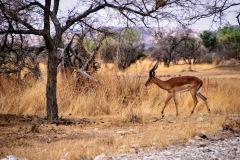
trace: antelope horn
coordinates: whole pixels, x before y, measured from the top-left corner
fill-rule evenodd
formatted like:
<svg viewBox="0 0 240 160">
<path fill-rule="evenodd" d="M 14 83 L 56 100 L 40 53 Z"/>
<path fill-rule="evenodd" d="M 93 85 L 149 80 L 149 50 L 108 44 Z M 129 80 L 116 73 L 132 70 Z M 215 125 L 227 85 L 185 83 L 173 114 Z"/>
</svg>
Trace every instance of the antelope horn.
<svg viewBox="0 0 240 160">
<path fill-rule="evenodd" d="M 149 75 L 150 74 L 157 69 L 159 62 L 158 60 L 157 62 L 153 68 L 149 71 Z"/>
</svg>

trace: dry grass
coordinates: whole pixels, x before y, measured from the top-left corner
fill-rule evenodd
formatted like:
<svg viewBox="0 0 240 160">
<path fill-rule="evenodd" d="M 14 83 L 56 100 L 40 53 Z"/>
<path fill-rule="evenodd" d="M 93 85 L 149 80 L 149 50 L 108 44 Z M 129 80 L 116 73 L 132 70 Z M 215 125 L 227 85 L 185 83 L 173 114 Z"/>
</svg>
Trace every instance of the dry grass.
<svg viewBox="0 0 240 160">
<path fill-rule="evenodd" d="M 142 115 L 149 114 L 153 114 L 160 111 L 168 94 L 166 91 L 160 89 L 153 85 L 147 88 L 143 85 L 147 79 L 149 69 L 153 64 L 149 61 L 145 62 L 139 62 L 131 67 L 125 72 L 120 72 L 111 65 L 103 67 L 96 76 L 100 80 L 103 85 L 99 86 L 92 84 L 80 90 L 76 89 L 76 78 L 63 75 L 58 75 L 58 93 L 59 113 L 61 117 L 69 118 L 72 117 L 76 118 L 89 116 L 116 115 L 120 114 L 124 116 L 130 113 L 135 112 Z M 224 71 L 215 68 L 211 65 L 197 65 L 193 67 L 196 68 L 197 72 L 179 72 L 187 69 L 189 66 L 183 65 L 166 68 L 161 66 L 156 70 L 157 75 L 166 76 L 161 79 L 167 79 L 171 76 L 188 75 L 194 75 L 204 79 L 204 86 L 202 92 L 208 99 L 213 113 L 240 113 L 238 97 L 240 93 L 240 87 L 237 83 L 240 77 L 237 71 L 233 73 L 230 71 Z M 1 106 L 0 107 L 2 114 L 12 114 L 37 115 L 43 117 L 45 114 L 45 87 L 46 83 L 45 79 L 32 82 L 27 87 L 20 87 L 12 82 L 3 78 L 1 81 L 2 87 L 0 101 Z M 185 114 L 189 112 L 192 106 L 192 99 L 189 93 L 185 93 L 178 95 L 178 99 L 184 99 L 184 101 L 179 101 L 180 113 Z M 170 101 L 170 103 L 166 110 L 167 114 L 175 114 L 174 102 Z M 197 109 L 198 112 L 205 112 L 204 104 L 200 99 Z"/>
<path fill-rule="evenodd" d="M 185 65 L 172 66 L 168 69 L 160 65 L 155 74 L 163 76 L 162 79 L 167 79 L 171 76 L 188 75 L 194 75 L 200 77 L 204 82 L 202 92 L 208 99 L 212 113 L 208 114 L 204 103 L 200 100 L 193 116 L 189 117 L 193 101 L 189 92 L 178 95 L 180 117 L 175 117 L 175 106 L 172 99 L 165 111 L 167 120 L 163 120 L 154 122 L 155 118 L 160 116 L 160 112 L 168 93 L 160 89 L 153 85 L 147 88 L 144 85 L 147 79 L 149 69 L 155 64 L 150 61 L 143 61 L 133 65 L 126 71 L 122 72 L 118 70 L 111 64 L 103 66 L 96 76 L 101 82 L 101 86 L 90 84 L 91 87 L 86 86 L 80 90 L 76 89 L 76 78 L 58 74 L 58 95 L 59 113 L 60 117 L 65 118 L 76 119 L 87 118 L 90 123 L 82 124 L 76 124 L 72 126 L 56 126 L 45 123 L 40 126 L 39 133 L 30 133 L 20 126 L 27 123 L 14 123 L 8 128 L 2 127 L 3 131 L 0 136 L 0 144 L 6 137 L 9 141 L 2 143 L 6 146 L 0 149 L 0 158 L 10 154 L 31 159 L 59 159 L 65 157 L 69 159 L 91 158 L 98 154 L 105 153 L 109 154 L 134 153 L 141 151 L 149 152 L 157 148 L 165 147 L 171 145 L 182 144 L 199 132 L 204 132 L 208 134 L 214 134 L 220 131 L 226 114 L 240 114 L 240 102 L 239 67 L 229 68 L 216 68 L 212 65 L 196 65 L 191 68 L 197 72 L 189 72 L 189 66 Z M 41 117 L 45 117 L 45 91 L 46 79 L 42 79 L 20 87 L 16 84 L 2 77 L 0 81 L 0 114 L 33 115 Z M 203 117 L 203 121 L 196 120 L 201 116 Z M 8 123 L 3 120 L 2 124 Z M 49 150 L 52 151 L 50 155 Z"/>
<path fill-rule="evenodd" d="M 17 124 L 17 119 L 9 124 L 8 131 L 2 130 L 0 141 L 1 146 L 0 153 L 0 158 L 12 154 L 21 157 L 26 157 L 30 159 L 59 159 L 65 157 L 68 159 L 80 159 L 80 157 L 90 159 L 99 154 L 104 153 L 109 155 L 120 154 L 144 152 L 150 152 L 156 149 L 166 147 L 170 145 L 181 145 L 199 133 L 215 134 L 221 130 L 221 124 L 224 120 L 224 116 L 216 115 L 200 115 L 203 117 L 203 121 L 198 121 L 199 115 L 193 115 L 192 117 L 184 116 L 177 117 L 173 116 L 168 117 L 168 120 L 163 120 L 155 122 L 153 117 L 146 117 L 143 123 L 133 123 L 135 124 L 128 123 L 119 117 L 112 118 L 106 117 L 98 118 L 91 118 L 90 123 L 84 124 L 76 124 L 72 126 L 42 124 L 39 129 L 39 133 L 33 133 L 28 131 L 27 127 L 28 123 L 27 122 L 21 123 L 22 126 L 10 124 L 13 123 Z M 7 138 L 7 142 L 3 140 Z M 6 133 L 12 133 L 10 135 Z"/>
</svg>

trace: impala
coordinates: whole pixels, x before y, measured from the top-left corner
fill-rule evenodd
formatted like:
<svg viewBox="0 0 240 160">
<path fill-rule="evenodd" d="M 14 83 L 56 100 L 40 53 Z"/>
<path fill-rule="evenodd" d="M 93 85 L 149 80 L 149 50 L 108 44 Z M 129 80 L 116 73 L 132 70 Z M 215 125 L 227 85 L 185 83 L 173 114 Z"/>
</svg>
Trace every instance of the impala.
<svg viewBox="0 0 240 160">
<path fill-rule="evenodd" d="M 146 83 L 145 86 L 148 86 L 153 83 L 155 84 L 162 89 L 167 91 L 169 94 L 168 98 L 166 99 L 165 104 L 162 110 L 162 117 L 164 117 L 164 111 L 169 101 L 170 101 L 173 97 L 176 108 L 176 116 L 178 116 L 178 103 L 176 98 L 176 94 L 179 93 L 190 91 L 191 94 L 194 101 L 194 105 L 192 110 L 191 112 L 191 116 L 194 112 L 194 110 L 198 102 L 197 96 L 203 100 L 207 108 L 209 113 L 210 113 L 210 109 L 208 105 L 207 98 L 200 93 L 203 83 L 203 81 L 196 77 L 192 76 L 187 76 L 175 77 L 168 80 L 164 81 L 156 77 L 155 76 L 155 70 L 156 70 L 158 66 L 158 61 L 153 68 L 149 71 L 149 78 Z"/>
</svg>

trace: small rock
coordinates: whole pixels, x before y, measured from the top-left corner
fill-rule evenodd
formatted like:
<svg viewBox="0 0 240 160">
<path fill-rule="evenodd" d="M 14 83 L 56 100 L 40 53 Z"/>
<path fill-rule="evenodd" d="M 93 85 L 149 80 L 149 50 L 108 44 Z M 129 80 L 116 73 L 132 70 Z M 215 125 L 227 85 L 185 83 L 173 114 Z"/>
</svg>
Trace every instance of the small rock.
<svg viewBox="0 0 240 160">
<path fill-rule="evenodd" d="M 200 147 L 204 147 L 208 145 L 210 143 L 206 142 L 200 141 L 198 145 Z"/>
<path fill-rule="evenodd" d="M 204 152 L 212 152 L 212 150 L 208 148 L 204 150 L 202 151 Z"/>
<path fill-rule="evenodd" d="M 199 122 L 203 122 L 204 120 L 204 118 L 202 117 L 198 117 L 197 120 Z"/>
<path fill-rule="evenodd" d="M 236 137 L 240 137 L 240 134 L 239 133 L 235 133 L 234 136 Z"/>
<path fill-rule="evenodd" d="M 202 133 L 199 133 L 197 136 L 203 139 L 207 139 L 208 137 L 207 138 L 206 134 Z"/>
<path fill-rule="evenodd" d="M 208 140 L 212 141 L 216 141 L 221 140 L 221 138 L 214 136 L 208 136 Z"/>
<path fill-rule="evenodd" d="M 131 153 L 136 153 L 136 152 L 135 148 L 132 148 L 128 151 Z"/>
<path fill-rule="evenodd" d="M 113 159 L 107 156 L 105 155 L 107 154 L 99 154 L 101 155 L 97 155 L 94 159 L 95 160 L 110 160 Z"/>
<path fill-rule="evenodd" d="M 202 138 L 198 136 L 195 136 L 194 139 L 198 140 L 202 140 Z"/>
<path fill-rule="evenodd" d="M 166 150 L 165 153 L 167 155 L 171 155 L 174 154 L 170 151 Z"/>
<path fill-rule="evenodd" d="M 188 142 L 189 143 L 193 144 L 194 142 L 195 144 L 195 140 L 191 139 L 189 139 Z"/>
<path fill-rule="evenodd" d="M 218 159 L 215 155 L 211 155 L 211 158 L 214 160 L 218 160 Z"/>
<path fill-rule="evenodd" d="M 0 159 L 3 160 L 29 160 L 26 158 L 19 158 L 12 155 L 7 156 L 6 158 Z"/>
<path fill-rule="evenodd" d="M 116 131 L 115 133 L 117 134 L 124 135 L 126 133 L 123 131 Z"/>
</svg>

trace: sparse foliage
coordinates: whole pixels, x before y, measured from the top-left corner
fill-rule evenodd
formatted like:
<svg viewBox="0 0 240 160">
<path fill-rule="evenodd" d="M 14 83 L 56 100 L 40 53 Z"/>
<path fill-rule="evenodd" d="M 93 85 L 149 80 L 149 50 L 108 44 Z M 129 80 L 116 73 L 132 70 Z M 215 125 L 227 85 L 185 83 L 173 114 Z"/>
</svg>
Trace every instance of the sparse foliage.
<svg viewBox="0 0 240 160">
<path fill-rule="evenodd" d="M 239 27 L 229 26 L 231 27 L 226 26 L 222 28 L 219 28 L 219 30 L 215 32 L 208 31 L 204 31 L 204 32 L 200 34 L 201 39 L 202 38 L 204 46 L 207 48 L 212 55 L 212 56 L 215 60 L 217 59 L 221 60 L 222 59 L 228 59 L 232 58 L 239 59 L 240 49 L 239 47 L 240 31 Z"/>
<path fill-rule="evenodd" d="M 182 59 L 188 64 L 192 64 L 192 59 L 194 64 L 195 63 L 200 62 L 200 57 L 204 50 L 201 46 L 202 46 L 201 42 L 196 38 L 193 36 L 193 32 L 190 30 L 181 30 L 179 31 L 162 31 L 157 33 L 155 37 L 157 40 L 157 45 L 153 55 L 152 56 L 159 60 L 163 61 L 165 66 L 169 67 L 169 66 L 171 62 L 175 64 L 177 64 L 180 59 Z"/>
<path fill-rule="evenodd" d="M 227 59 L 232 58 L 240 58 L 240 45 L 239 47 L 240 41 L 240 28 L 229 27 L 225 27 L 223 28 L 218 30 L 217 35 L 217 52 L 219 56 L 219 57 L 223 58 L 223 57 Z"/>
<path fill-rule="evenodd" d="M 193 63 L 199 62 L 200 60 L 200 52 L 197 52 L 199 49 L 201 45 L 201 44 L 197 39 L 197 38 L 189 36 L 186 36 L 186 37 L 180 44 L 177 49 L 179 54 L 181 57 L 186 63 L 187 64 L 191 65 Z"/>
<path fill-rule="evenodd" d="M 160 56 L 158 55 L 156 54 L 160 54 L 161 59 L 163 60 L 165 66 L 169 67 L 170 63 L 177 59 L 177 48 L 180 44 L 185 38 L 185 34 L 184 36 L 181 32 L 170 30 L 172 31 L 161 30 L 163 31 L 159 31 L 155 34 L 155 38 L 157 41 L 157 47 L 156 45 L 157 50 L 156 50 L 154 55 L 156 56 Z"/>
<path fill-rule="evenodd" d="M 143 47 L 141 43 L 141 35 L 138 31 L 131 28 L 127 28 L 120 31 L 115 31 L 115 33 L 114 37 L 110 37 L 105 40 L 102 49 L 101 48 L 102 59 L 106 62 L 116 63 L 119 69 L 124 70 L 128 67 L 139 58 L 143 51 Z"/>
<path fill-rule="evenodd" d="M 208 49 L 209 49 L 210 53 L 215 47 L 217 42 L 216 39 L 217 41 L 216 37 L 216 33 L 214 32 L 208 31 L 206 30 L 204 31 L 199 35 L 203 42 L 204 46 Z"/>
</svg>

